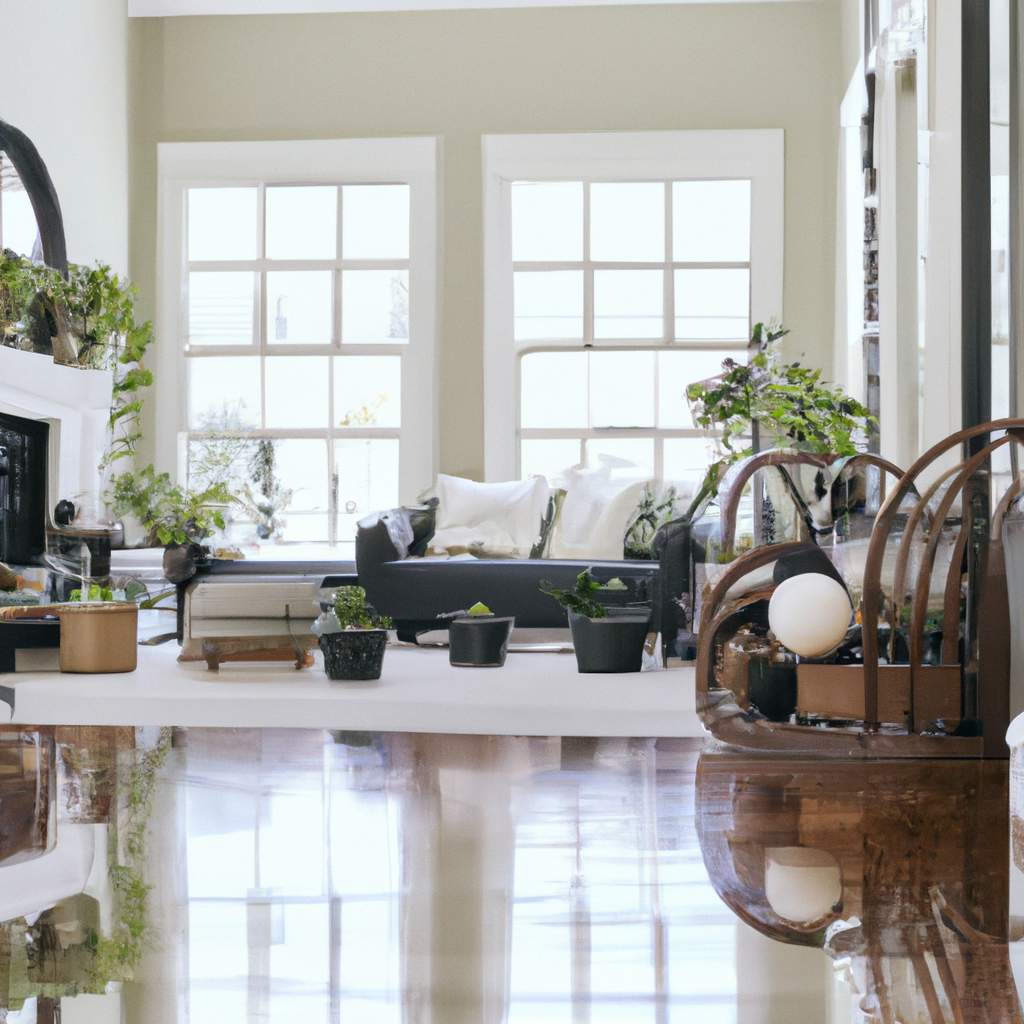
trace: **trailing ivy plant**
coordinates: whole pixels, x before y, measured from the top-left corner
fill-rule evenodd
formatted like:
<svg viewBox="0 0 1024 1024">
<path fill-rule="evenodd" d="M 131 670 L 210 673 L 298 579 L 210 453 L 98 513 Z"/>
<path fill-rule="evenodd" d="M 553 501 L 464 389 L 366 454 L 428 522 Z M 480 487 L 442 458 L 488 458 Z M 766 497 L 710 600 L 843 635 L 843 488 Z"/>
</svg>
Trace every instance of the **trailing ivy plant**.
<svg viewBox="0 0 1024 1024">
<path fill-rule="evenodd" d="M 134 515 L 147 531 L 149 544 L 166 546 L 202 542 L 216 530 L 225 528 L 224 508 L 237 500 L 225 483 L 214 483 L 200 489 L 190 489 L 173 483 L 168 473 L 157 473 L 150 464 L 138 471 L 121 473 L 115 477 L 106 498 L 114 514 L 118 516 Z"/>
<path fill-rule="evenodd" d="M 141 364 L 154 335 L 150 321 L 139 323 L 135 317 L 136 288 L 121 279 L 105 263 L 92 266 L 69 264 L 67 278 L 54 269 L 4 249 L 0 254 L 0 343 L 11 347 L 50 354 L 61 364 L 112 370 L 113 384 L 109 420 L 109 445 L 100 462 L 101 470 L 120 459 L 134 456 L 141 434 L 138 427 L 142 406 L 141 391 L 153 384 L 152 372 Z"/>
<path fill-rule="evenodd" d="M 754 328 L 751 341 L 752 356 L 747 364 L 730 358 L 723 361 L 721 376 L 689 385 L 685 391 L 698 427 L 718 433 L 725 455 L 710 465 L 687 514 L 695 515 L 703 503 L 716 494 L 727 467 L 753 453 L 749 440 L 755 420 L 776 438 L 806 451 L 846 456 L 857 454 L 859 437 L 864 436 L 874 423 L 868 409 L 841 389 L 822 380 L 822 372 L 794 362 L 783 362 L 774 345 L 789 332 L 778 325 L 758 323 Z"/>
</svg>

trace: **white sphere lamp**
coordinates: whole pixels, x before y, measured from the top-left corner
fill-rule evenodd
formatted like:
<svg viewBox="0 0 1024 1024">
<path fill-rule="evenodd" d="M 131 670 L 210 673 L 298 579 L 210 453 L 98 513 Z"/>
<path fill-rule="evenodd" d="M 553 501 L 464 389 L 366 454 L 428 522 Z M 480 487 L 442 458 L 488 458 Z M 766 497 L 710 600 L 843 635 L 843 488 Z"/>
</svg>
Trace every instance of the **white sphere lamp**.
<svg viewBox="0 0 1024 1024">
<path fill-rule="evenodd" d="M 844 587 L 832 577 L 819 573 L 806 573 L 789 577 L 777 586 L 769 602 L 769 626 L 782 645 L 799 656 L 810 658 L 822 657 L 836 648 L 842 641 L 850 625 L 852 613 L 850 600 Z"/>
<path fill-rule="evenodd" d="M 805 847 L 768 847 L 765 852 L 765 893 L 768 903 L 778 916 L 792 923 L 810 925 L 828 917 L 842 900 L 842 882 L 839 864 L 828 851 Z"/>
</svg>

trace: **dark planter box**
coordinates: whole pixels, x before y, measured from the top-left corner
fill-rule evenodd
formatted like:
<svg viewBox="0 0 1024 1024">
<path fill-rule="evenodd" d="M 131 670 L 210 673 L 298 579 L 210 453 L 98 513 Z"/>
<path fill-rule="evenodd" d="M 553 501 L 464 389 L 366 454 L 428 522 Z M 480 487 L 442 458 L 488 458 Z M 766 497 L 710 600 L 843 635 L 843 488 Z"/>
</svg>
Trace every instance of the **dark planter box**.
<svg viewBox="0 0 1024 1024">
<path fill-rule="evenodd" d="M 750 660 L 748 668 L 748 699 L 768 720 L 776 722 L 786 722 L 795 711 L 797 704 L 797 679 L 796 664 L 791 662 L 774 663 L 760 657 L 755 657 Z"/>
<path fill-rule="evenodd" d="M 453 619 L 449 627 L 449 659 L 451 665 L 461 667 L 501 667 L 505 663 L 509 638 L 515 622 L 514 617 L 476 616 Z"/>
<path fill-rule="evenodd" d="M 321 635 L 319 641 L 328 677 L 333 680 L 363 681 L 376 680 L 380 678 L 388 634 L 385 629 L 372 630 L 344 630 L 340 632 Z"/>
<path fill-rule="evenodd" d="M 649 612 L 630 612 L 624 608 L 605 618 L 591 619 L 569 611 L 569 621 L 578 668 L 581 673 L 622 673 L 639 672 L 642 666 L 643 646 L 649 631 Z"/>
</svg>

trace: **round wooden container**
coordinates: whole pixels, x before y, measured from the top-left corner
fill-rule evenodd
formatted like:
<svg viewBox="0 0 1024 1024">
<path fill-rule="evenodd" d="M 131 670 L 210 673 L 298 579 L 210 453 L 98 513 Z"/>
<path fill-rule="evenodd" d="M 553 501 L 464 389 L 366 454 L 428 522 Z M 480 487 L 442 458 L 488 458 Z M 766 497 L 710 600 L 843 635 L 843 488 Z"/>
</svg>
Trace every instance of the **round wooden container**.
<svg viewBox="0 0 1024 1024">
<path fill-rule="evenodd" d="M 60 633 L 59 664 L 61 672 L 78 673 L 116 673 L 134 671 L 137 665 L 137 634 L 138 608 L 133 602 L 87 602 L 62 604 L 59 609 Z"/>
</svg>

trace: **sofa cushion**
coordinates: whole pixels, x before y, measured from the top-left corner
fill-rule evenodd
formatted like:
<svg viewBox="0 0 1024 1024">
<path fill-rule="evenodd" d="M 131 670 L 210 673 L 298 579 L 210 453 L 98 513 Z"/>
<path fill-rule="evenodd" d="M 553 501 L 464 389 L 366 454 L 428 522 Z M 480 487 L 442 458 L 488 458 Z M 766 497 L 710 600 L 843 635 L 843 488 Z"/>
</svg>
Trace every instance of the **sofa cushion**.
<svg viewBox="0 0 1024 1024">
<path fill-rule="evenodd" d="M 521 557 L 522 553 L 509 533 L 502 525 L 490 521 L 470 526 L 453 526 L 440 529 L 435 532 L 429 543 L 428 553 L 432 556 L 443 555 L 454 556 L 467 554 L 483 558 L 510 558 Z"/>
<path fill-rule="evenodd" d="M 492 483 L 482 483 L 441 473 L 437 478 L 436 495 L 438 501 L 435 536 L 431 542 L 432 551 L 448 550 L 449 543 L 462 548 L 478 547 L 482 551 L 508 557 L 528 557 L 539 536 L 550 496 L 550 489 L 544 477 L 533 477 L 527 480 Z M 479 534 L 480 545 L 473 545 L 474 534 Z M 459 528 L 458 535 L 447 532 Z"/>
<path fill-rule="evenodd" d="M 644 480 L 624 475 L 607 466 L 594 469 L 577 467 L 567 470 L 564 476 L 566 494 L 553 532 L 548 556 L 555 559 L 622 559 L 626 530 L 634 519 L 645 484 Z"/>
</svg>

